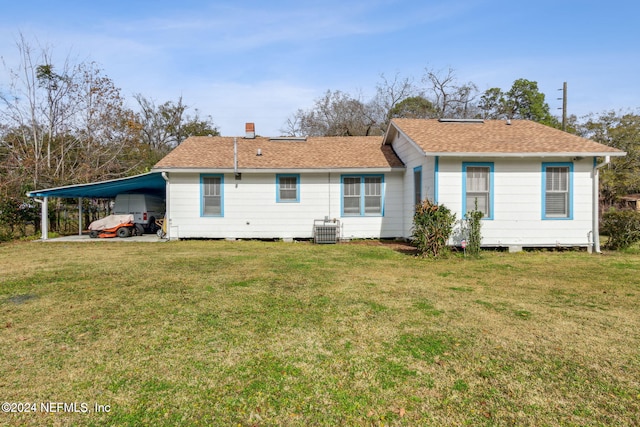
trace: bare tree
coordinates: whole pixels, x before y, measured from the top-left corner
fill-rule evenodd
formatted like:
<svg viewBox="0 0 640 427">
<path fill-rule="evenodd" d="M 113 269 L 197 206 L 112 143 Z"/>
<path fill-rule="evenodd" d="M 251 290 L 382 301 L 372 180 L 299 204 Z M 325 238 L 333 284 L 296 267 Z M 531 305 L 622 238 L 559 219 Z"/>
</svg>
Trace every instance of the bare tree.
<svg viewBox="0 0 640 427">
<path fill-rule="evenodd" d="M 186 112 L 189 107 L 183 103 L 181 96 L 177 102 L 169 101 L 158 105 L 151 99 L 145 97 L 141 94 L 136 94 L 135 98 L 140 108 L 137 118 L 138 126 L 142 141 L 161 154 L 165 154 L 178 145 L 188 136 L 205 135 L 218 135 L 219 133 L 210 116 L 205 119 L 201 118 L 197 109 L 194 116 L 190 116 Z"/>
<path fill-rule="evenodd" d="M 468 118 L 476 110 L 474 102 L 478 92 L 477 86 L 472 82 L 459 84 L 455 75 L 455 71 L 450 67 L 446 72 L 439 71 L 435 71 L 427 69 L 423 82 L 431 86 L 427 89 L 434 95 L 433 104 L 441 117 Z"/>
<path fill-rule="evenodd" d="M 328 90 L 323 97 L 319 98 L 315 101 L 314 107 L 307 111 L 299 109 L 287 122 L 289 127 L 285 131 L 290 134 L 295 133 L 300 135 L 323 136 L 355 136 L 369 135 L 374 131 L 375 117 L 370 104 L 366 104 L 359 99 L 340 91 L 333 91 Z"/>
<path fill-rule="evenodd" d="M 78 71 L 76 67 L 71 66 L 67 58 L 59 72 L 53 63 L 52 49 L 41 47 L 37 49 L 32 47 L 21 34 L 16 46 L 19 54 L 19 65 L 13 69 L 3 61 L 4 66 L 10 77 L 10 85 L 8 91 L 0 93 L 0 120 L 7 126 L 13 129 L 11 141 L 12 149 L 29 163 L 30 177 L 34 186 L 38 186 L 41 181 L 50 182 L 64 160 L 53 154 L 56 147 L 62 143 L 68 130 L 67 121 L 74 113 L 71 97 Z"/>
<path fill-rule="evenodd" d="M 291 137 L 304 135 L 301 123 L 305 113 L 302 109 L 298 109 L 294 114 L 287 119 L 284 125 L 280 130 L 282 135 Z"/>
<path fill-rule="evenodd" d="M 99 178 L 123 176 L 140 166 L 144 161 L 145 154 L 139 152 L 137 145 L 137 123 L 133 119 L 134 113 L 126 107 L 124 99 L 112 80 L 103 74 L 101 69 L 94 63 L 79 65 L 81 75 L 76 84 L 74 103 L 78 113 L 74 115 L 72 139 L 73 154 L 66 164 L 76 182 L 85 182 Z"/>
<path fill-rule="evenodd" d="M 402 78 L 397 73 L 392 80 L 387 79 L 385 75 L 381 74 L 381 82 L 377 85 L 376 92 L 376 96 L 372 102 L 373 107 L 372 109 L 376 114 L 376 120 L 379 130 L 384 134 L 392 117 L 392 113 L 398 104 L 402 102 L 406 99 L 417 95 L 417 89 L 414 84 L 412 79 L 407 77 Z"/>
<path fill-rule="evenodd" d="M 17 43 L 19 62 L 17 66 L 11 67 L 4 63 L 10 82 L 9 87 L 0 92 L 0 123 L 2 127 L 2 147 L 5 154 L 0 160 L 1 171 L 13 181 L 29 182 L 27 190 L 49 185 L 60 185 L 109 177 L 122 176 L 141 162 L 139 158 L 124 153 L 134 148 L 132 113 L 126 109 L 119 90 L 107 76 L 93 63 L 71 64 L 68 58 L 59 69 L 55 64 L 50 48 L 33 48 L 22 35 Z"/>
<path fill-rule="evenodd" d="M 178 136 L 179 129 L 182 122 L 182 118 L 187 106 L 183 104 L 181 96 L 176 103 L 169 101 L 157 106 L 154 100 L 144 97 L 141 93 L 134 96 L 140 108 L 139 115 L 139 123 L 141 132 L 142 140 L 154 149 L 165 152 L 178 145 L 179 141 Z"/>
<path fill-rule="evenodd" d="M 24 165 L 29 168 L 33 186 L 37 186 L 40 179 L 41 160 L 43 156 L 44 138 L 44 133 L 40 123 L 39 110 L 40 104 L 37 96 L 38 90 L 38 84 L 34 62 L 38 62 L 33 49 L 25 40 L 21 34 L 20 39 L 16 44 L 20 59 L 19 68 L 9 68 L 3 59 L 3 64 L 10 77 L 10 83 L 9 90 L 0 92 L 0 99 L 3 107 L 0 111 L 0 119 L 9 127 L 14 127 L 14 132 L 8 132 L 3 139 L 15 158 L 25 161 Z"/>
</svg>

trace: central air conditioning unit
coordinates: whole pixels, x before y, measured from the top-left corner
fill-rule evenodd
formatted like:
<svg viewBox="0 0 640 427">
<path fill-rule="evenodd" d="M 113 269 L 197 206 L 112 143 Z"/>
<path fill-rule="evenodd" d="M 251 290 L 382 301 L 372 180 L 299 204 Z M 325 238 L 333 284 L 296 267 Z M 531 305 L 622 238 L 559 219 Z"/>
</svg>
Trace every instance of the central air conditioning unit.
<svg viewBox="0 0 640 427">
<path fill-rule="evenodd" d="M 340 227 L 339 220 L 335 219 L 330 220 L 326 218 L 322 220 L 314 220 L 314 243 L 321 244 L 334 244 L 338 242 L 340 238 Z"/>
</svg>

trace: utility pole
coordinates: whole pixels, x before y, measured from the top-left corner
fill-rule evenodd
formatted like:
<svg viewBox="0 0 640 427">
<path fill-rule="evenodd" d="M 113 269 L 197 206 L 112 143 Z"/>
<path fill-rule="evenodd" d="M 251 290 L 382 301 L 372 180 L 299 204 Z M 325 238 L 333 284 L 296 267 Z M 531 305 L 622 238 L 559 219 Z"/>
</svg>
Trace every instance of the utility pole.
<svg viewBox="0 0 640 427">
<path fill-rule="evenodd" d="M 567 82 L 563 82 L 563 88 L 557 90 L 562 90 L 563 92 L 563 97 L 561 98 L 557 98 L 558 100 L 562 99 L 563 103 L 561 109 L 562 107 L 562 130 L 566 132 L 567 112 Z"/>
</svg>

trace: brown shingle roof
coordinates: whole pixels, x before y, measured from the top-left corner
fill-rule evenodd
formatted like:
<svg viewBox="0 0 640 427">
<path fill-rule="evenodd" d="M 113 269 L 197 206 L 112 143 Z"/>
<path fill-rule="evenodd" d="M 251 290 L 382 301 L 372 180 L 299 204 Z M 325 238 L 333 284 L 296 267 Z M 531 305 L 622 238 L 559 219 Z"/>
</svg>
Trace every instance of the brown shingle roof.
<svg viewBox="0 0 640 427">
<path fill-rule="evenodd" d="M 238 168 L 243 169 L 311 169 L 342 168 L 384 168 L 404 166 L 389 145 L 382 145 L 382 137 L 310 137 L 306 141 L 274 140 L 262 137 L 253 139 L 237 138 L 238 152 Z M 190 137 L 156 164 L 153 168 L 209 168 L 232 169 L 234 165 L 234 137 Z M 262 156 L 255 155 L 259 148 Z"/>
<path fill-rule="evenodd" d="M 425 153 L 478 154 L 545 154 L 552 153 L 579 154 L 624 155 L 623 151 L 534 122 L 526 120 L 511 120 L 510 126 L 503 120 L 486 120 L 482 122 L 449 122 L 436 120 L 414 119 L 393 119 L 392 123 L 418 145 Z"/>
</svg>

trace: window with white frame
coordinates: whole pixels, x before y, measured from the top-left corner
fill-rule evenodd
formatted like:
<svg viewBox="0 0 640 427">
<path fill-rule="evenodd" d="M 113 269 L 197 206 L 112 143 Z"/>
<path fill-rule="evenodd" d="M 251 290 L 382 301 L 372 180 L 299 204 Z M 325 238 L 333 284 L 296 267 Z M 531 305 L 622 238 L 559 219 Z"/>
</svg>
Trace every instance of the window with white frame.
<svg viewBox="0 0 640 427">
<path fill-rule="evenodd" d="M 493 164 L 485 164 L 465 163 L 463 166 L 464 184 L 465 192 L 463 202 L 463 210 L 465 214 L 470 211 L 477 210 L 483 213 L 483 219 L 493 219 L 492 204 L 492 178 Z"/>
<path fill-rule="evenodd" d="M 375 177 L 364 176 L 364 183 L 365 188 L 364 195 L 365 202 L 364 215 L 380 215 L 382 212 L 382 177 L 379 176 Z"/>
<path fill-rule="evenodd" d="M 223 176 L 205 176 L 207 175 L 201 177 L 201 192 L 202 196 L 201 205 L 201 212 L 202 216 L 223 216 Z"/>
<path fill-rule="evenodd" d="M 361 215 L 361 177 L 343 177 L 343 211 L 344 215 Z"/>
<path fill-rule="evenodd" d="M 276 199 L 277 202 L 300 202 L 299 187 L 299 183 L 300 177 L 296 174 L 277 174 L 276 177 L 277 196 Z"/>
<path fill-rule="evenodd" d="M 360 176 L 342 176 L 342 212 L 344 216 L 373 216 L 382 215 L 383 211 L 383 176 L 379 175 L 364 175 Z"/>
<path fill-rule="evenodd" d="M 568 164 L 560 164 L 548 163 L 543 165 L 543 219 L 571 219 L 571 177 L 572 165 Z"/>
</svg>

